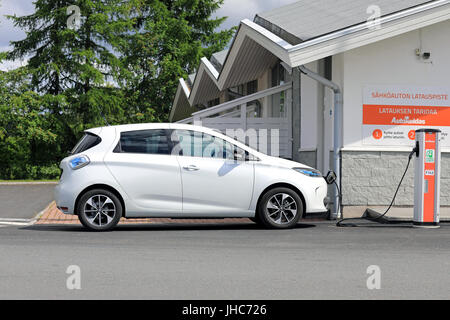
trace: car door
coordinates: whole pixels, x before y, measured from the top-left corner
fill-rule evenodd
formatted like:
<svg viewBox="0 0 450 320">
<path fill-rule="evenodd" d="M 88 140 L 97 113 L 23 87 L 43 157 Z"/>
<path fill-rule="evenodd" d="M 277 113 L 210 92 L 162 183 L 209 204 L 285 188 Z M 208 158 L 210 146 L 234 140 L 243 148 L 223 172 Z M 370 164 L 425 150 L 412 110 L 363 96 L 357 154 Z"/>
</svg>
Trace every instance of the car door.
<svg viewBox="0 0 450 320">
<path fill-rule="evenodd" d="M 183 197 L 183 216 L 219 216 L 226 217 L 251 215 L 249 209 L 253 191 L 254 175 L 254 166 L 252 161 L 246 161 L 245 157 L 246 151 L 219 137 L 198 131 L 186 130 L 173 130 L 172 135 L 173 150 L 171 154 L 175 153 L 181 169 Z M 234 158 L 239 155 L 239 159 Z"/>
<path fill-rule="evenodd" d="M 105 163 L 117 181 L 125 191 L 131 200 L 127 213 L 133 216 L 179 216 L 182 211 L 182 192 L 180 168 L 176 157 L 170 154 L 169 130 L 164 129 L 151 129 L 122 132 L 119 142 L 114 151 L 106 156 Z"/>
</svg>

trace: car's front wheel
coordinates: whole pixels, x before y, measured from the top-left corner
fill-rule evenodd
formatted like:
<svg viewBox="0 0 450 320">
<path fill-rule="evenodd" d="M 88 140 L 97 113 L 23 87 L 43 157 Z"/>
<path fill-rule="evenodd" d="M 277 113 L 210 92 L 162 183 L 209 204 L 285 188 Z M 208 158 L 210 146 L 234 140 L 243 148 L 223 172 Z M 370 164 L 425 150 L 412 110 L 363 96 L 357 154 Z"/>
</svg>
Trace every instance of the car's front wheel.
<svg viewBox="0 0 450 320">
<path fill-rule="evenodd" d="M 116 195 L 107 190 L 99 189 L 91 190 L 85 193 L 80 199 L 77 206 L 77 214 L 80 221 L 84 226 L 92 230 L 99 231 L 105 231 L 110 230 L 115 227 L 121 218 L 123 209 L 120 201 Z"/>
<path fill-rule="evenodd" d="M 261 198 L 258 208 L 258 215 L 259 219 L 266 227 L 275 228 L 291 228 L 296 225 L 298 221 L 303 214 L 303 204 L 301 199 L 297 193 L 288 188 L 283 187 L 279 187 L 267 191 Z"/>
</svg>

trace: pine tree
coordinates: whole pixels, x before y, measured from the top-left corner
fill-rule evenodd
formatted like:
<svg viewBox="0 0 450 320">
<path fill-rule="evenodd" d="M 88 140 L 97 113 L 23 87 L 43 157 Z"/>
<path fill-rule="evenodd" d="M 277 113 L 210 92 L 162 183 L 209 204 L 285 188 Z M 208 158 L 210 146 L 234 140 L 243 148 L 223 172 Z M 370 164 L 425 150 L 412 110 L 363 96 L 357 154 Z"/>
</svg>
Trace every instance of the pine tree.
<svg viewBox="0 0 450 320">
<path fill-rule="evenodd" d="M 35 12 L 25 16 L 9 16 L 15 26 L 27 32 L 24 39 L 11 42 L 12 49 L 8 52 L 0 52 L 0 61 L 21 59 L 28 61 L 25 66 L 0 75 L 0 82 L 6 91 L 0 90 L 0 162 L 12 164 L 10 170 L 0 172 L 0 178 L 38 178 L 42 175 L 48 178 L 57 177 L 57 164 L 68 150 L 72 148 L 84 129 L 105 124 L 103 115 L 110 124 L 161 121 L 167 120 L 170 106 L 178 84 L 178 79 L 194 71 L 200 59 L 224 48 L 231 38 L 234 30 L 215 31 L 226 18 L 212 18 L 212 14 L 222 5 L 222 0 L 34 0 Z M 79 8 L 80 18 L 73 29 L 73 11 L 66 12 L 69 7 L 74 5 Z"/>
<path fill-rule="evenodd" d="M 10 41 L 14 49 L 6 55 L 8 60 L 23 59 L 28 59 L 28 69 L 33 71 L 33 86 L 39 92 L 49 93 L 55 95 L 59 94 L 63 91 L 63 87 L 65 83 L 66 69 L 70 64 L 70 60 L 65 56 L 64 52 L 66 48 L 64 44 L 68 41 L 68 36 L 64 31 L 67 19 L 65 11 L 66 8 L 65 1 L 57 0 L 53 1 L 37 0 L 35 4 L 36 10 L 33 14 L 21 17 L 13 16 L 8 16 L 8 18 L 13 20 L 15 26 L 27 32 L 26 38 L 18 41 Z"/>
<path fill-rule="evenodd" d="M 123 19 L 117 19 L 118 16 L 126 17 L 127 6 L 121 5 L 121 0 L 36 0 L 35 5 L 35 12 L 31 15 L 19 17 L 15 16 L 8 16 L 14 21 L 14 25 L 23 29 L 28 33 L 25 39 L 11 42 L 13 49 L 7 54 L 7 60 L 28 59 L 27 67 L 32 75 L 33 88 L 40 94 L 64 95 L 69 102 L 70 108 L 66 110 L 60 110 L 61 105 L 55 106 L 53 112 L 59 112 L 79 124 L 75 130 L 79 131 L 85 127 L 103 123 L 101 116 L 102 112 L 121 114 L 121 103 L 116 99 L 120 94 L 113 84 L 120 65 L 118 57 L 111 45 L 120 34 L 127 31 L 129 22 Z M 70 6 L 78 8 L 80 16 L 75 16 L 77 11 L 67 12 Z M 74 21 L 78 24 L 76 29 L 70 23 Z"/>
</svg>

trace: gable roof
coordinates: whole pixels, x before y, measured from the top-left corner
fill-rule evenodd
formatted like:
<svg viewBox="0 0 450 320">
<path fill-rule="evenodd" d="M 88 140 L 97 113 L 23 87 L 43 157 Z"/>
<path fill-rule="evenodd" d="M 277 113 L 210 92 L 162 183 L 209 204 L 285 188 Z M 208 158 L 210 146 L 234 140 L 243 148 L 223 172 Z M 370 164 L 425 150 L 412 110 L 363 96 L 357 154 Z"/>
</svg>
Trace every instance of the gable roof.
<svg viewBox="0 0 450 320">
<path fill-rule="evenodd" d="M 217 71 L 221 71 L 226 58 L 229 50 L 227 49 L 226 49 L 219 52 L 212 54 L 211 59 L 210 58 L 212 64 L 213 64 Z"/>
<path fill-rule="evenodd" d="M 362 23 L 366 22 L 372 13 L 367 11 L 370 6 L 379 6 L 381 16 L 385 16 L 410 8 L 433 1 L 427 0 L 318 0 L 302 0 L 266 12 L 260 13 L 255 16 L 254 22 L 259 24 L 292 44 L 296 44 L 316 38 L 329 33 Z"/>
<path fill-rule="evenodd" d="M 360 18 L 347 17 L 346 22 L 336 21 L 333 28 L 345 27 L 333 31 L 317 15 L 315 23 L 310 21 L 305 27 L 308 31 L 303 32 L 292 29 L 291 22 L 283 22 L 280 13 L 290 11 L 291 20 L 301 25 L 300 17 L 306 1 L 302 0 L 290 5 L 275 10 L 265 15 L 267 19 L 271 19 L 269 27 L 265 28 L 261 25 L 246 19 L 241 21 L 239 28 L 228 51 L 221 53 L 212 59 L 213 63 L 203 57 L 190 89 L 182 78 L 174 100 L 170 116 L 171 121 L 178 118 L 177 104 L 187 104 L 191 106 L 211 98 L 222 90 L 256 79 L 261 72 L 280 60 L 292 68 L 349 50 L 389 38 L 436 23 L 450 19 L 450 0 L 423 1 L 409 0 L 388 1 L 384 0 L 316 0 L 323 4 L 364 2 L 363 3 L 379 4 L 383 12 L 392 12 L 385 15 L 379 20 L 381 28 L 369 28 L 367 21 Z M 285 39 L 290 33 L 274 24 L 276 22 L 285 28 L 297 34 L 290 34 L 301 41 L 296 44 Z M 368 16 L 364 6 L 365 20 Z M 186 99 L 179 99 L 183 93 Z M 315 10 L 323 9 L 314 6 Z M 354 20 L 361 23 L 354 24 Z"/>
</svg>

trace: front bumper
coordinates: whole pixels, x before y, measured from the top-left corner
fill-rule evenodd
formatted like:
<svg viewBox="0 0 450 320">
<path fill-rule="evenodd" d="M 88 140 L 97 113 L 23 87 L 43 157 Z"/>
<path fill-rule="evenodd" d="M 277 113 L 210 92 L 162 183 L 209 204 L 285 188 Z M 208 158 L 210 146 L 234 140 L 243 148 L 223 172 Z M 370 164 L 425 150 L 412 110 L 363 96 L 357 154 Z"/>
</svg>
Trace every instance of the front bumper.
<svg viewBox="0 0 450 320">
<path fill-rule="evenodd" d="M 324 178 L 311 178 L 311 187 L 308 199 L 306 206 L 307 213 L 313 213 L 326 212 L 327 210 L 325 201 L 327 197 L 328 190 L 328 186 Z"/>
</svg>

